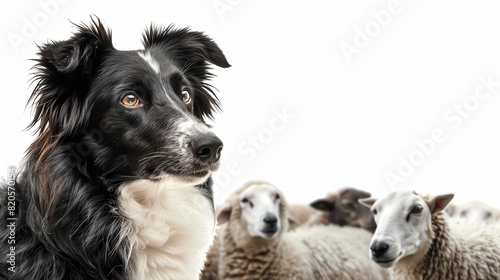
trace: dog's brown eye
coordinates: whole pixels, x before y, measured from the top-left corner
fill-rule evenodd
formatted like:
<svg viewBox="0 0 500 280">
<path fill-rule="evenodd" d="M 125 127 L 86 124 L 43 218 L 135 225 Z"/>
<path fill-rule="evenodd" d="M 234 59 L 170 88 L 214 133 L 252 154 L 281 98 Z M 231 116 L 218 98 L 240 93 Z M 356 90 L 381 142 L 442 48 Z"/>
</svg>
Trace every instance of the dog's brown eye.
<svg viewBox="0 0 500 280">
<path fill-rule="evenodd" d="M 142 105 L 141 100 L 140 102 L 139 98 L 132 94 L 127 94 L 129 95 L 124 96 L 121 101 L 122 104 L 127 107 L 136 107 Z"/>
<path fill-rule="evenodd" d="M 191 98 L 190 94 L 188 90 L 184 89 L 185 90 L 182 90 L 181 96 L 182 100 L 185 104 L 189 104 L 191 102 Z"/>
</svg>

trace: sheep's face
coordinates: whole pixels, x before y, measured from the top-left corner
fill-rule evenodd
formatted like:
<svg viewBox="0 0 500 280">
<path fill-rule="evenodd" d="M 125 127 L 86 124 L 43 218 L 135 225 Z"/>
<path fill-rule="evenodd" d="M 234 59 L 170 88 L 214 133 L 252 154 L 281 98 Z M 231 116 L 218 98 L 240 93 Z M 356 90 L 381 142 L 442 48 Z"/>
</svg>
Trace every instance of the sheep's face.
<svg viewBox="0 0 500 280">
<path fill-rule="evenodd" d="M 282 194 L 280 192 L 277 188 L 271 185 L 263 184 L 258 184 L 250 187 L 241 193 L 239 197 L 239 201 L 243 218 L 246 222 L 249 235 L 253 237 L 272 238 L 276 236 L 279 232 L 281 227 L 280 214 L 280 203 Z"/>
<path fill-rule="evenodd" d="M 413 259 L 418 260 L 426 251 L 431 242 L 432 235 L 431 218 L 433 214 L 444 209 L 454 195 L 445 195 L 432 197 L 425 200 L 420 196 L 413 192 L 409 191 L 400 191 L 398 192 L 392 192 L 379 199 L 364 199 L 359 201 L 370 208 L 373 213 L 377 224 L 377 228 L 372 238 L 369 251 L 369 255 L 372 260 L 383 267 L 391 267 L 400 260 L 405 258 L 409 260 Z"/>
<path fill-rule="evenodd" d="M 337 224 L 342 225 L 347 225 L 351 226 L 364 228 L 370 231 L 374 232 L 376 226 L 375 221 L 373 215 L 369 210 L 369 209 L 358 203 L 358 199 L 367 198 L 371 196 L 371 194 L 367 192 L 353 188 L 345 188 L 340 194 L 340 196 L 335 206 L 336 211 L 332 211 L 330 217 L 330 221 Z"/>
<path fill-rule="evenodd" d="M 330 194 L 325 198 L 316 200 L 309 205 L 315 209 L 328 212 L 328 222 L 342 226 L 350 226 L 363 228 L 373 232 L 375 231 L 376 225 L 370 209 L 360 204 L 358 200 L 362 198 L 367 198 L 372 195 L 369 193 L 358 189 L 347 187 L 338 192 Z"/>
</svg>

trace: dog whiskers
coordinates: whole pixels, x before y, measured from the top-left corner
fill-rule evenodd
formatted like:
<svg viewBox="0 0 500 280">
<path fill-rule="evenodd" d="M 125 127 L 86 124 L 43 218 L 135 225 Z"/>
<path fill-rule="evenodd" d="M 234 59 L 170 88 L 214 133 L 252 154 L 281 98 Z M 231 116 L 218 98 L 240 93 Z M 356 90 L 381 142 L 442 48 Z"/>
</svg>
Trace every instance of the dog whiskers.
<svg viewBox="0 0 500 280">
<path fill-rule="evenodd" d="M 138 161 L 139 164 L 141 164 L 145 162 L 147 162 L 153 159 L 158 158 L 167 157 L 168 155 L 168 153 L 166 152 L 155 152 L 150 155 L 148 155 Z"/>
</svg>

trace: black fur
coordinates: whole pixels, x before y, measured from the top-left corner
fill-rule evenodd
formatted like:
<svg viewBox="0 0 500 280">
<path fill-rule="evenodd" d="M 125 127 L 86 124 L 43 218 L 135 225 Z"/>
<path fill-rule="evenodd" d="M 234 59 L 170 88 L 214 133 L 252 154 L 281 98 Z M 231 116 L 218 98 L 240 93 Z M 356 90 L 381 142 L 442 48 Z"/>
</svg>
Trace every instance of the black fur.
<svg viewBox="0 0 500 280">
<path fill-rule="evenodd" d="M 34 81 L 36 86 L 30 99 L 34 106 L 34 119 L 29 127 L 37 127 L 37 138 L 29 148 L 15 185 L 15 207 L 8 209 L 9 190 L 6 182 L 0 190 L 0 261 L 0 279 L 48 279 L 52 280 L 91 279 L 130 279 L 129 245 L 126 238 L 122 238 L 124 217 L 118 205 L 118 186 L 137 179 L 155 180 L 162 173 L 184 178 L 215 170 L 217 163 L 201 161 L 192 154 L 181 153 L 175 145 L 179 136 L 174 123 L 185 114 L 191 115 L 201 123 L 221 107 L 207 80 L 211 78 L 209 63 L 222 67 L 230 66 L 221 50 L 213 41 L 201 33 L 172 27 L 162 28 L 151 26 L 144 34 L 144 47 L 159 64 L 161 75 L 155 72 L 136 51 L 119 51 L 113 47 L 110 31 L 105 28 L 98 19 L 93 19 L 91 26 L 81 25 L 69 40 L 53 42 L 40 46 L 39 57 L 36 61 Z M 128 94 L 137 95 L 143 104 L 140 108 L 131 109 L 120 104 L 122 97 Z M 8 244 L 11 231 L 8 227 L 11 217 L 15 217 L 15 244 Z M 212 199 L 211 178 L 197 187 L 206 189 L 207 199 Z M 189 89 L 192 99 L 190 104 L 184 104 L 180 95 L 184 88 Z M 13 245 L 15 249 L 15 273 L 10 270 L 9 255 Z"/>
</svg>

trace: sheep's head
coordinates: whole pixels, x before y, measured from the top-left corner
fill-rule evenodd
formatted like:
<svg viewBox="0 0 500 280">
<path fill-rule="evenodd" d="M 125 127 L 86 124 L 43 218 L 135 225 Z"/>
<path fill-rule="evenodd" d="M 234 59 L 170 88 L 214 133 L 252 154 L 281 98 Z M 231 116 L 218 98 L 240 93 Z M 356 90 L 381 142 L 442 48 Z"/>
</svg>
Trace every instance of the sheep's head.
<svg viewBox="0 0 500 280">
<path fill-rule="evenodd" d="M 284 197 L 281 191 L 273 185 L 263 181 L 251 181 L 233 193 L 227 200 L 224 206 L 217 212 L 217 220 L 219 225 L 229 222 L 230 229 L 236 242 L 244 242 L 251 239 L 253 243 L 257 239 L 267 240 L 275 238 L 288 229 L 287 211 L 287 205 Z"/>
<path fill-rule="evenodd" d="M 488 224 L 492 224 L 497 223 L 500 219 L 500 210 L 483 202 L 475 200 L 460 204 L 452 204 L 447 207 L 446 211 L 450 216 L 454 217 L 458 217 L 485 223 Z"/>
<path fill-rule="evenodd" d="M 382 267 L 390 267 L 404 258 L 406 261 L 419 260 L 429 247 L 432 240 L 432 228 L 431 221 L 432 215 L 444 209 L 455 195 L 451 194 L 438 195 L 432 197 L 422 196 L 410 191 L 399 191 L 389 193 L 378 199 L 369 198 L 359 200 L 363 205 L 370 207 L 375 217 L 377 228 L 371 240 L 369 255 L 372 260 Z"/>
<path fill-rule="evenodd" d="M 334 193 L 328 194 L 326 198 L 316 200 L 309 205 L 318 210 L 327 212 L 327 218 L 328 222 L 342 226 L 350 226 L 363 228 L 374 233 L 376 225 L 373 215 L 369 209 L 358 202 L 359 199 L 371 197 L 371 193 L 351 187 L 346 187 Z"/>
</svg>

